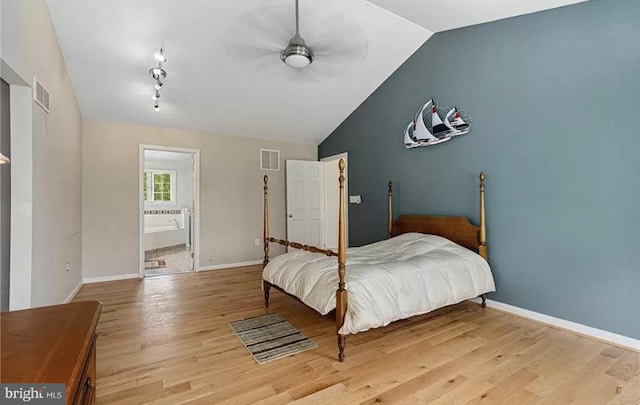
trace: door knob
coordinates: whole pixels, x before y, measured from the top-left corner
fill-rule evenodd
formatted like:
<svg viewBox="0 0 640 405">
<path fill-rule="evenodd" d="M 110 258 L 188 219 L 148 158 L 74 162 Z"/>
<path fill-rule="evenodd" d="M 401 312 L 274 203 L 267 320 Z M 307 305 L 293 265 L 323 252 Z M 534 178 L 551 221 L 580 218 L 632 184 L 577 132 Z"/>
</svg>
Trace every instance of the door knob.
<svg viewBox="0 0 640 405">
<path fill-rule="evenodd" d="M 288 217 L 291 218 L 294 216 L 292 214 L 288 214 Z"/>
</svg>

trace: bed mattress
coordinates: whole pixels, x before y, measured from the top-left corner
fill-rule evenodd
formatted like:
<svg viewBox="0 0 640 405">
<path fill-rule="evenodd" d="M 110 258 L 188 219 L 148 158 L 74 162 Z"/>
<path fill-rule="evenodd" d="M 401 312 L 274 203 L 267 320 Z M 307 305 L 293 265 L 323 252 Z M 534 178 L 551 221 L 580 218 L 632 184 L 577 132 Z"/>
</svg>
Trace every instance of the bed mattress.
<svg viewBox="0 0 640 405">
<path fill-rule="evenodd" d="M 481 256 L 442 237 L 417 233 L 408 233 L 387 240 L 356 248 L 347 249 L 346 274 L 346 288 L 348 292 L 348 301 L 345 321 L 339 333 L 344 334 L 353 334 L 386 325 L 394 321 L 426 313 L 445 306 L 461 302 L 495 290 L 494 280 L 489 265 Z M 324 315 L 335 309 L 335 294 L 338 284 L 337 258 L 296 250 L 272 259 L 263 272 L 263 279 L 297 297 L 307 305 Z"/>
</svg>

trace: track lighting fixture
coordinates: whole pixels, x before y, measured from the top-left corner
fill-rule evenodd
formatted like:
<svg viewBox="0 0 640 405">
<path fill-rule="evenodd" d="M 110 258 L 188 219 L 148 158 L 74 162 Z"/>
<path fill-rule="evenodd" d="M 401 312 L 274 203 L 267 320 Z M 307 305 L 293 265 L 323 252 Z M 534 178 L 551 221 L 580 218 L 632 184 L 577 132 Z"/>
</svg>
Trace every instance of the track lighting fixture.
<svg viewBox="0 0 640 405">
<path fill-rule="evenodd" d="M 154 110 L 159 112 L 159 105 L 158 101 L 161 97 L 160 92 L 159 92 L 163 85 L 162 80 L 167 77 L 167 73 L 165 69 L 163 69 L 163 63 L 166 63 L 167 60 L 165 56 L 162 47 L 154 56 L 158 63 L 157 67 L 153 67 L 149 69 L 149 73 L 151 77 L 155 80 L 154 88 L 156 92 L 152 95 L 152 99 L 154 102 Z"/>
</svg>

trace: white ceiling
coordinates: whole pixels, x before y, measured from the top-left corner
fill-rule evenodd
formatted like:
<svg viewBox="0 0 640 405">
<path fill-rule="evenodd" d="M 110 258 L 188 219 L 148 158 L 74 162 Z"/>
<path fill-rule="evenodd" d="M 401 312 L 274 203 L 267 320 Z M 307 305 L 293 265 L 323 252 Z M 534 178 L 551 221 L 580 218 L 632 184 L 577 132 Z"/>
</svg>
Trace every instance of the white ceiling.
<svg viewBox="0 0 640 405">
<path fill-rule="evenodd" d="M 47 0 L 84 119 L 109 120 L 199 130 L 227 135 L 235 135 L 318 144 L 329 134 L 408 57 L 431 36 L 431 32 L 364 0 L 341 0 L 301 1 L 302 33 L 310 45 L 323 33 L 333 36 L 331 24 L 323 24 L 329 18 L 343 15 L 350 27 L 368 41 L 368 55 L 363 61 L 327 70 L 331 77 L 317 76 L 307 71 L 302 79 L 280 61 L 278 51 L 274 50 L 271 64 L 240 63 L 229 56 L 224 46 L 237 35 L 247 37 L 241 27 L 246 20 L 254 24 L 281 18 L 284 9 L 290 17 L 290 27 L 269 24 L 279 38 L 284 27 L 285 38 L 293 34 L 293 0 L 135 0 Z M 162 44 L 166 50 L 168 76 L 162 90 L 161 111 L 155 112 L 152 107 L 152 81 L 147 71 L 155 62 L 153 54 Z M 320 70 L 323 58 L 318 57 L 312 66 Z M 255 35 L 259 44 L 265 44 L 265 38 Z M 336 38 L 335 46 L 342 44 L 340 38 Z"/>
<path fill-rule="evenodd" d="M 318 144 L 359 106 L 379 85 L 435 32 L 578 2 L 579 0 L 374 0 L 301 0 L 301 34 L 318 54 L 310 69 L 302 72 L 294 71 L 279 60 L 278 51 L 293 33 L 293 0 L 108 0 L 48 0 L 49 7 L 76 93 L 83 118 L 198 130 L 213 133 Z M 168 77 L 163 88 L 159 113 L 152 109 L 153 83 L 147 72 L 155 63 L 153 55 L 161 45 L 166 49 Z M 358 58 L 339 64 L 330 64 L 349 42 L 360 43 Z M 246 50 L 237 44 L 253 45 L 258 49 Z M 334 58 L 325 57 L 333 49 Z"/>
<path fill-rule="evenodd" d="M 369 1 L 387 9 L 413 22 L 434 32 L 438 32 L 497 20 L 583 2 L 587 0 L 454 0 L 369 0 Z"/>
</svg>

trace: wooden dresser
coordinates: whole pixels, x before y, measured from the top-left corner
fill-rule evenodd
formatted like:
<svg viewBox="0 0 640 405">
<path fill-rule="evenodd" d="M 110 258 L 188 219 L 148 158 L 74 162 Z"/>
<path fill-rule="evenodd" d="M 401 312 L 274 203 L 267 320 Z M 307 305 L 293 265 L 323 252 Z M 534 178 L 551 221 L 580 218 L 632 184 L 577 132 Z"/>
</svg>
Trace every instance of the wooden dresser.
<svg viewBox="0 0 640 405">
<path fill-rule="evenodd" d="M 96 301 L 87 301 L 74 303 L 9 312 L 0 313 L 1 352 L 0 383 L 66 383 L 66 404 L 95 404 L 96 366 L 96 329 L 103 304 Z"/>
</svg>

